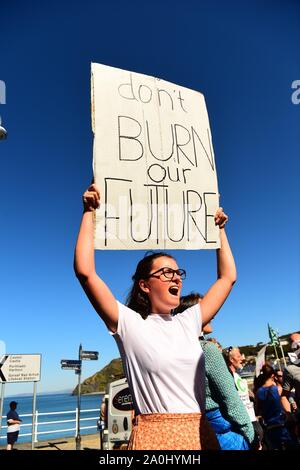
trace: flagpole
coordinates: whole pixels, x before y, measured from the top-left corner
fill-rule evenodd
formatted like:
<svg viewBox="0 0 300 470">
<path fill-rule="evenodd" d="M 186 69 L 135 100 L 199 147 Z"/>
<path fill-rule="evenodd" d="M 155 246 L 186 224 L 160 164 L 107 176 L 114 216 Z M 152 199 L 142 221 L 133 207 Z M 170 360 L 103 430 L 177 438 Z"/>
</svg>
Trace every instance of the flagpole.
<svg viewBox="0 0 300 470">
<path fill-rule="evenodd" d="M 275 344 L 273 344 L 273 346 L 274 348 L 277 361 L 278 362 L 280 371 L 282 371 L 280 362 L 277 351 Z"/>
</svg>

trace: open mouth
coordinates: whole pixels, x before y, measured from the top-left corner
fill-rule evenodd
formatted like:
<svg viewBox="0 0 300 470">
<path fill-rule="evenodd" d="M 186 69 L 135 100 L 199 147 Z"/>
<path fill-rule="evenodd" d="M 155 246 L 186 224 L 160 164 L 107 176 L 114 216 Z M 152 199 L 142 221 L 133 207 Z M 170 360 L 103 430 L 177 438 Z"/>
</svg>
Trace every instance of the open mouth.
<svg viewBox="0 0 300 470">
<path fill-rule="evenodd" d="M 171 295 L 178 296 L 179 292 L 179 287 L 177 286 L 172 286 L 168 289 Z"/>
</svg>

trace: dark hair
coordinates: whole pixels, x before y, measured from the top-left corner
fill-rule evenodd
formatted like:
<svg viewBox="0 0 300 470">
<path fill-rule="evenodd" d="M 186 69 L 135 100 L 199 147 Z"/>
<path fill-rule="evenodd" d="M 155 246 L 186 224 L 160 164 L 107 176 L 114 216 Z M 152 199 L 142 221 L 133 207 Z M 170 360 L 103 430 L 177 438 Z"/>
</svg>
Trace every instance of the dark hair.
<svg viewBox="0 0 300 470">
<path fill-rule="evenodd" d="M 273 367 L 269 364 L 267 363 L 262 366 L 260 373 L 254 380 L 254 385 L 253 389 L 255 393 L 259 388 L 263 386 L 267 380 L 271 378 L 275 373 L 275 371 Z"/>
<path fill-rule="evenodd" d="M 190 294 L 181 297 L 179 306 L 174 309 L 173 313 L 175 315 L 182 312 L 188 308 L 198 303 L 199 299 L 203 299 L 203 295 L 199 293 L 195 292 L 191 292 Z"/>
<path fill-rule="evenodd" d="M 266 363 L 262 366 L 260 374 L 262 374 L 266 380 L 270 378 L 275 374 L 275 370 L 274 369 L 269 363 Z"/>
<path fill-rule="evenodd" d="M 138 312 L 145 320 L 151 311 L 151 306 L 149 298 L 147 294 L 140 289 L 139 282 L 142 279 L 146 279 L 149 275 L 151 271 L 154 260 L 161 257 L 167 257 L 171 259 L 175 259 L 167 253 L 163 252 L 146 252 L 144 258 L 140 260 L 137 266 L 135 274 L 132 277 L 133 285 L 127 297 L 126 301 L 126 305 L 133 310 Z"/>
</svg>

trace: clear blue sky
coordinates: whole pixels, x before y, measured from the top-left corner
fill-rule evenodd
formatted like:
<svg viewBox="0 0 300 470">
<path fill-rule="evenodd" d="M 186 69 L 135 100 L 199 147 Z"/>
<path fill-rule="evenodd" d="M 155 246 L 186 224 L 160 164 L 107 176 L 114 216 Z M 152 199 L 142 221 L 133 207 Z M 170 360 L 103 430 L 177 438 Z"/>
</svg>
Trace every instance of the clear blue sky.
<svg viewBox="0 0 300 470">
<path fill-rule="evenodd" d="M 39 391 L 72 388 L 76 382 L 74 372 L 60 370 L 60 358 L 76 358 L 80 341 L 85 349 L 100 351 L 99 362 L 84 363 L 83 378 L 91 375 L 119 355 L 116 346 L 79 286 L 72 269 L 73 251 L 81 215 L 81 195 L 92 177 L 92 135 L 90 119 L 90 62 L 96 62 L 159 77 L 202 92 L 205 96 L 211 124 L 222 204 L 230 216 L 228 230 L 238 269 L 238 281 L 230 297 L 214 321 L 215 335 L 224 346 L 250 344 L 268 340 L 267 322 L 283 334 L 300 328 L 300 257 L 299 184 L 300 164 L 299 139 L 300 105 L 291 104 L 292 82 L 300 78 L 300 5 L 298 1 L 255 0 L 249 1 L 196 0 L 148 1 L 88 0 L 84 2 L 62 0 L 40 1 L 1 1 L 1 26 L 0 33 L 1 55 L 0 80 L 4 80 L 7 88 L 7 103 L 0 106 L 0 116 L 9 133 L 7 141 L 0 141 L 1 173 L 1 308 L 0 340 L 5 341 L 7 353 L 43 353 L 42 380 L 38 386 Z M 137 262 L 143 252 L 108 252 L 96 253 L 98 270 L 119 300 L 124 300 Z M 215 252 L 177 251 L 176 255 L 180 266 L 188 270 L 184 293 L 194 290 L 205 292 L 215 278 Z M 6 394 L 27 392 L 32 389 L 32 384 L 8 385 Z"/>
</svg>

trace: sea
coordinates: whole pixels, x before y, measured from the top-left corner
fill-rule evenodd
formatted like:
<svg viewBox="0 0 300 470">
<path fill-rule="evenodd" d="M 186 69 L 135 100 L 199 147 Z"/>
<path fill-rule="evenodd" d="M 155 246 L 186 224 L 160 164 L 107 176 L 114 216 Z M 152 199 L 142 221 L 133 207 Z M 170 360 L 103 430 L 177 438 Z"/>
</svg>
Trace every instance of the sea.
<svg viewBox="0 0 300 470">
<path fill-rule="evenodd" d="M 36 409 L 38 412 L 38 432 L 48 432 L 45 434 L 38 434 L 38 441 L 46 441 L 56 439 L 63 437 L 75 437 L 75 430 L 69 431 L 63 430 L 76 427 L 76 419 L 75 410 L 77 407 L 77 396 L 73 396 L 69 393 L 53 393 L 51 394 L 38 394 L 36 398 Z M 9 409 L 9 403 L 13 400 L 17 402 L 17 411 L 21 419 L 23 420 L 18 440 L 19 443 L 31 441 L 32 421 L 32 416 L 23 416 L 21 415 L 32 414 L 32 409 L 33 395 L 28 396 L 17 396 L 5 397 L 2 416 L 2 427 L 0 437 L 0 446 L 6 445 L 6 428 L 2 428 L 6 425 L 6 415 Z M 81 395 L 80 434 L 92 434 L 97 432 L 97 420 L 99 419 L 100 409 L 103 394 L 88 394 L 86 395 Z M 42 415 L 39 413 L 61 412 L 68 412 L 65 414 Z M 72 422 L 56 423 L 61 420 L 73 420 Z M 85 410 L 95 410 L 90 412 L 85 412 Z M 30 434 L 29 436 L 22 436 L 22 434 Z M 23 426 L 27 424 L 31 424 L 29 426 Z M 52 432 L 55 430 L 59 432 Z"/>
</svg>

